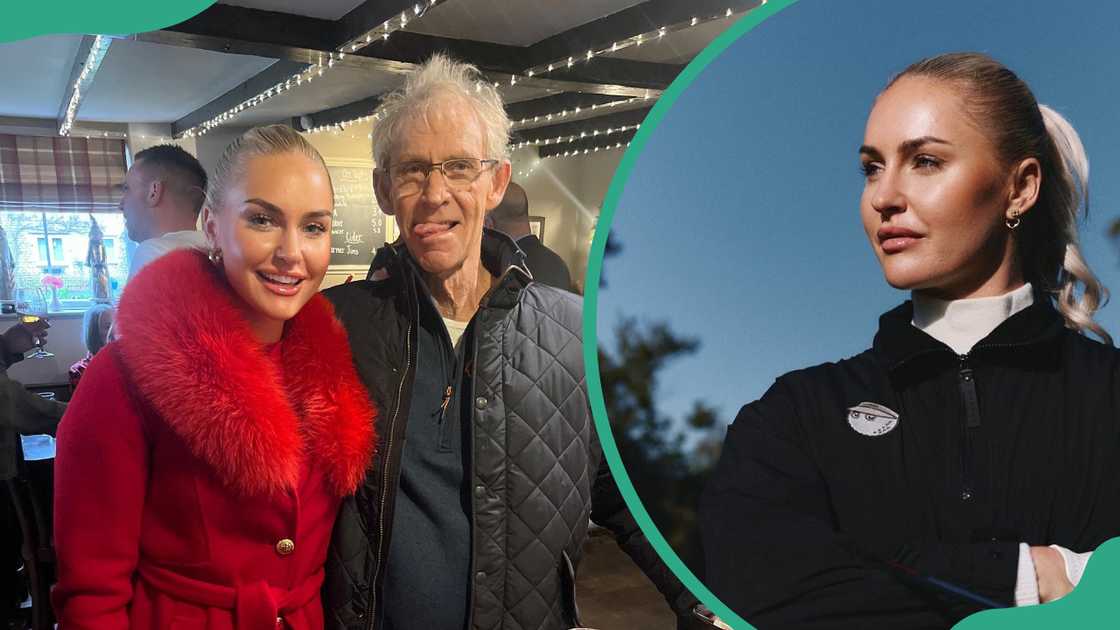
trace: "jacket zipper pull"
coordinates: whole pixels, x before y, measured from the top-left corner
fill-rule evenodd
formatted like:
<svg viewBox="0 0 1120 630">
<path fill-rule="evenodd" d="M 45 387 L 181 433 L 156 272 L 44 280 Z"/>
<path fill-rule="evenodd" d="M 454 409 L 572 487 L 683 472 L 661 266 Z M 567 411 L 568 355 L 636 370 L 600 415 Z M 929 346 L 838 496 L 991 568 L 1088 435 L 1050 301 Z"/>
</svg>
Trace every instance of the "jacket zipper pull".
<svg viewBox="0 0 1120 630">
<path fill-rule="evenodd" d="M 440 422 L 442 422 L 445 413 L 450 402 L 453 390 L 452 386 L 448 385 L 444 393 L 440 409 Z"/>
<path fill-rule="evenodd" d="M 981 422 L 973 370 L 968 365 L 968 359 L 967 355 L 960 355 L 961 365 L 959 372 L 959 385 L 965 410 L 967 428 L 975 428 L 980 426 Z"/>
<path fill-rule="evenodd" d="M 961 395 L 965 413 L 965 429 L 963 433 L 963 438 L 961 458 L 962 472 L 962 490 L 960 496 L 961 500 L 968 501 L 972 499 L 973 493 L 972 462 L 972 449 L 971 438 L 974 430 L 980 426 L 980 414 L 973 370 L 969 366 L 969 358 L 966 353 L 959 356 L 960 364 L 958 375 L 958 384 Z"/>
</svg>

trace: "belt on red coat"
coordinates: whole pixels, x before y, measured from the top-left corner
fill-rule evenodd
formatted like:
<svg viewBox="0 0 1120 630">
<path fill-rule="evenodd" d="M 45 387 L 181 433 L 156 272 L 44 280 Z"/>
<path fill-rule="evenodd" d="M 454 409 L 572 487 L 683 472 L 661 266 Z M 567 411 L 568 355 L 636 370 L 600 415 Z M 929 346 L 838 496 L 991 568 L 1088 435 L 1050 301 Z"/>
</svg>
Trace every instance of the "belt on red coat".
<svg viewBox="0 0 1120 630">
<path fill-rule="evenodd" d="M 141 578 L 157 589 L 183 601 L 200 606 L 224 609 L 233 612 L 237 630 L 273 630 L 281 626 L 281 618 L 312 602 L 319 594 L 325 573 L 321 568 L 293 589 L 282 593 L 279 599 L 274 596 L 275 589 L 262 580 L 234 586 L 212 583 L 185 576 L 170 569 L 150 564 L 142 564 L 138 569 Z"/>
</svg>

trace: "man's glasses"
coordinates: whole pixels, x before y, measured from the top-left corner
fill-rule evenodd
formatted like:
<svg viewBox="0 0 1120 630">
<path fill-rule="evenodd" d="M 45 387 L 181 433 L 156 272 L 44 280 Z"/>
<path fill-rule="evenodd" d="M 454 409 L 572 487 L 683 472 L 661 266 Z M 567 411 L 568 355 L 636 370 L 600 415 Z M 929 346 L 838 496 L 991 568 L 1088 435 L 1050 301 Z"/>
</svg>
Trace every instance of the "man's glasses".
<svg viewBox="0 0 1120 630">
<path fill-rule="evenodd" d="M 420 191 L 433 170 L 439 170 L 443 175 L 449 187 L 460 189 L 468 187 L 479 178 L 483 171 L 497 164 L 498 159 L 454 158 L 439 163 L 407 162 L 391 165 L 388 171 L 394 185 L 400 194 L 412 194 Z"/>
</svg>

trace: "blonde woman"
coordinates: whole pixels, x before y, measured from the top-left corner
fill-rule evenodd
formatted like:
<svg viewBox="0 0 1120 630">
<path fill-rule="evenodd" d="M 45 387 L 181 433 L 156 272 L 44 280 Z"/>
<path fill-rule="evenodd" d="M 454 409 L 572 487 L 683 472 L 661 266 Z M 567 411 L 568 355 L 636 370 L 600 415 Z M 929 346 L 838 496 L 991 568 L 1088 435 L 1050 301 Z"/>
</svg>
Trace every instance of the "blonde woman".
<svg viewBox="0 0 1120 630">
<path fill-rule="evenodd" d="M 744 407 L 728 433 L 722 457 L 701 507 L 708 584 L 721 599 L 759 628 L 945 628 L 978 609 L 1053 601 L 1076 585 L 1088 553 L 1120 531 L 1120 355 L 1092 316 L 1105 292 L 1080 255 L 1076 223 L 1087 188 L 1087 158 L 1070 123 L 1037 102 L 1027 85 L 1001 64 L 979 53 L 953 53 L 920 61 L 899 74 L 877 98 L 868 119 L 860 159 L 866 181 L 859 209 L 868 239 L 890 286 L 911 291 L 912 300 L 883 315 L 871 349 L 852 358 L 783 375 L 761 399 Z"/>
<path fill-rule="evenodd" d="M 371 454 L 373 411 L 354 371 L 346 337 L 329 304 L 317 292 L 328 266 L 333 193 L 323 159 L 299 134 L 283 126 L 249 130 L 226 149 L 211 180 L 203 215 L 210 251 L 181 250 L 155 261 L 130 282 L 119 305 L 118 338 L 94 357 L 60 427 L 56 465 L 55 532 L 60 577 L 52 596 L 62 629 L 91 628 L 257 630 L 264 628 L 318 629 L 324 625 L 319 595 L 329 538 L 341 498 L 356 489 Z"/>
</svg>

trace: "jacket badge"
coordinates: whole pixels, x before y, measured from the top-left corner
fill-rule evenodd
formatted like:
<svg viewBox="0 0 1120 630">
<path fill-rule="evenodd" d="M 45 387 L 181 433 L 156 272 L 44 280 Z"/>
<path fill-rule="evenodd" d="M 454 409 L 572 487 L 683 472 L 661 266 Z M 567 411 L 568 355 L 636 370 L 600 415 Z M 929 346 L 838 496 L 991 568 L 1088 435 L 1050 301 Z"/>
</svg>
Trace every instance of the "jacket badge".
<svg viewBox="0 0 1120 630">
<path fill-rule="evenodd" d="M 899 414 L 889 408 L 879 404 L 870 402 L 863 402 L 848 409 L 847 419 L 849 424 L 856 432 L 866 436 L 879 436 L 888 433 L 897 426 L 899 419 Z"/>
</svg>

